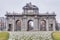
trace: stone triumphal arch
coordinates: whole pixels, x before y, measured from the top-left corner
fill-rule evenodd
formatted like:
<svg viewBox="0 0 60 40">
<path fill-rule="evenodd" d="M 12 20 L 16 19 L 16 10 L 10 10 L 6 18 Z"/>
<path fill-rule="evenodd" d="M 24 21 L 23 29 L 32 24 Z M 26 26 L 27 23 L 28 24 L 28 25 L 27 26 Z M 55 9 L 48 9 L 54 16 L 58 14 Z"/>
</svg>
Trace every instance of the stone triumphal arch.
<svg viewBox="0 0 60 40">
<path fill-rule="evenodd" d="M 13 13 L 15 12 L 11 13 L 7 12 L 6 14 L 7 24 L 7 30 L 10 31 L 55 31 L 56 30 L 55 26 L 56 28 L 56 21 L 55 16 L 56 16 L 54 12 L 49 14 L 48 12 L 46 13 L 39 13 L 39 10 L 37 6 L 30 4 L 32 3 L 27 3 L 23 8 L 23 10 L 22 14 L 18 13 Z"/>
</svg>

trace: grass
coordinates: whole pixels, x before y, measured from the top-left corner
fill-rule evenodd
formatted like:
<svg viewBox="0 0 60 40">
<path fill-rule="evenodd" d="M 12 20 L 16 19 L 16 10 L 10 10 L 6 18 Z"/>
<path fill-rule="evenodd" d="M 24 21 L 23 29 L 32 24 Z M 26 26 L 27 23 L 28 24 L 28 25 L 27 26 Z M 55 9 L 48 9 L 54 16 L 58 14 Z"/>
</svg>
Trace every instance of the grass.
<svg viewBox="0 0 60 40">
<path fill-rule="evenodd" d="M 53 40 L 60 40 L 60 32 L 53 32 L 52 34 Z"/>
<path fill-rule="evenodd" d="M 9 34 L 8 32 L 0 32 L 0 40 L 8 40 Z"/>
</svg>

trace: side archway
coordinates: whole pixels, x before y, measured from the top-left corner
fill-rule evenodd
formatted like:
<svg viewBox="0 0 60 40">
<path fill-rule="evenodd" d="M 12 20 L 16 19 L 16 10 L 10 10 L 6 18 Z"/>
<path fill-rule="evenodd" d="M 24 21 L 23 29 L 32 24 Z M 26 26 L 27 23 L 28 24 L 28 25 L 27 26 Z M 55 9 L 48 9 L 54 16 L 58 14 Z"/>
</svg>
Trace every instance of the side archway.
<svg viewBox="0 0 60 40">
<path fill-rule="evenodd" d="M 33 30 L 34 24 L 33 20 L 28 20 L 27 25 L 27 31 L 29 31 Z"/>
<path fill-rule="evenodd" d="M 21 22 L 22 21 L 18 20 L 16 22 L 16 29 L 14 30 L 18 31 L 21 31 Z"/>
<path fill-rule="evenodd" d="M 46 31 L 46 21 L 45 20 L 41 20 L 40 25 L 40 30 L 42 31 Z"/>
</svg>

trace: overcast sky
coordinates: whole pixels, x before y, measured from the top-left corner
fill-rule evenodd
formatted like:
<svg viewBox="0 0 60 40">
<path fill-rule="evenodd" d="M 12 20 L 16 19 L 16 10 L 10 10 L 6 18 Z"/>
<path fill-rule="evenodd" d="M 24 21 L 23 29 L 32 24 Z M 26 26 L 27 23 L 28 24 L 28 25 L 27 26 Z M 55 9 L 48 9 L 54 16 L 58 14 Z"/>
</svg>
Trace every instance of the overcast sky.
<svg viewBox="0 0 60 40">
<path fill-rule="evenodd" d="M 22 11 L 22 7 L 26 5 L 26 3 L 27 3 L 31 2 L 32 4 L 37 6 L 39 9 L 40 14 L 41 13 L 44 13 L 49 12 L 50 13 L 55 12 L 56 16 L 57 23 L 58 21 L 60 24 L 60 0 L 0 0 L 0 17 L 5 16 L 7 10 L 9 12 L 13 12 L 13 11 L 17 13 L 22 13 L 23 9 Z"/>
</svg>

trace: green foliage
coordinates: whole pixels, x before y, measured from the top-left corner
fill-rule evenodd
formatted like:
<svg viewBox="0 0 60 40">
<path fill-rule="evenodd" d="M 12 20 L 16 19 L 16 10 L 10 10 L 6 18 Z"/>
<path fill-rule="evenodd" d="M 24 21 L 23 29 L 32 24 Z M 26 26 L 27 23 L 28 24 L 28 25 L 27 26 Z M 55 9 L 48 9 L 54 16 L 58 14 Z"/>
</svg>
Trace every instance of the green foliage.
<svg viewBox="0 0 60 40">
<path fill-rule="evenodd" d="M 52 34 L 53 40 L 60 40 L 60 32 L 53 32 Z"/>
<path fill-rule="evenodd" d="M 40 35 L 38 36 L 34 35 L 36 34 L 28 35 L 24 35 L 23 33 L 23 35 L 19 37 L 19 35 L 15 35 L 15 37 L 11 40 L 49 40 L 51 39 L 47 38 L 46 39 Z"/>
<path fill-rule="evenodd" d="M 8 32 L 0 32 L 0 40 L 8 40 L 9 34 Z"/>
</svg>

